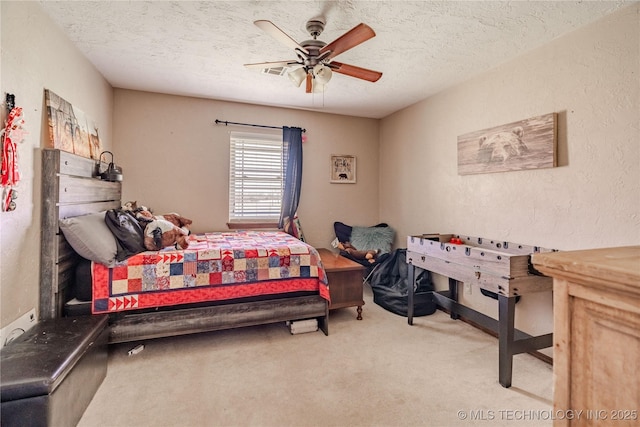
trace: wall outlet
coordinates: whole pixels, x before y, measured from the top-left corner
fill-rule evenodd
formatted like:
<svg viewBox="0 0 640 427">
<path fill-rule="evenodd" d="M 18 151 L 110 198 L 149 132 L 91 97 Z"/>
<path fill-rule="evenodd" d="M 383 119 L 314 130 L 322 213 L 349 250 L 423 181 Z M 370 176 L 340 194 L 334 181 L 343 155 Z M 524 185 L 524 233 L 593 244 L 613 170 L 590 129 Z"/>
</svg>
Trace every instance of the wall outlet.
<svg viewBox="0 0 640 427">
<path fill-rule="evenodd" d="M 24 333 L 37 323 L 35 308 L 32 309 L 10 324 L 0 330 L 0 348 L 3 347 Z"/>
<path fill-rule="evenodd" d="M 465 283 L 465 291 L 464 291 L 466 295 L 471 295 L 472 293 L 472 284 L 470 283 Z"/>
</svg>

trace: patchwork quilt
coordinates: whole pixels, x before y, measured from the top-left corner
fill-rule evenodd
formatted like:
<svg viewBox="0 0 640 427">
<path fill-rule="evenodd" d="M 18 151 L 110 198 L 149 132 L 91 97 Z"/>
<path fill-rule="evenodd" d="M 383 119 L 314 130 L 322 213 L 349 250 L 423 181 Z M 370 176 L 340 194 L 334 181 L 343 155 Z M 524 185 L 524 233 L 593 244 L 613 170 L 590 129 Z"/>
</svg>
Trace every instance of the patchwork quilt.
<svg viewBox="0 0 640 427">
<path fill-rule="evenodd" d="M 163 250 L 142 252 L 123 261 L 110 268 L 98 263 L 92 263 L 93 298 L 92 312 L 96 314 L 200 302 L 226 300 L 253 296 L 272 295 L 302 291 L 314 291 L 329 301 L 328 281 L 317 250 L 311 246 L 283 232 L 242 231 L 191 235 L 188 249 L 178 250 L 171 247 Z"/>
</svg>

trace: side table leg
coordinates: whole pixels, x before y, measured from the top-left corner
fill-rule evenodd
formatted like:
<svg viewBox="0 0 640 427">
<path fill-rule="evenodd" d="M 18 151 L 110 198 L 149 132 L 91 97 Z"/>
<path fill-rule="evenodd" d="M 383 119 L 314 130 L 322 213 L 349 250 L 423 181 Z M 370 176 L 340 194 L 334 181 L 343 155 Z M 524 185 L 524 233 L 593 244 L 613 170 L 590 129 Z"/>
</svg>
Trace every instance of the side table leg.
<svg viewBox="0 0 640 427">
<path fill-rule="evenodd" d="M 499 382 L 503 387 L 508 388 L 511 386 L 512 378 L 514 331 L 515 305 L 516 297 L 507 297 L 499 294 Z"/>
<path fill-rule="evenodd" d="M 357 306 L 357 320 L 362 320 L 362 306 Z"/>
</svg>

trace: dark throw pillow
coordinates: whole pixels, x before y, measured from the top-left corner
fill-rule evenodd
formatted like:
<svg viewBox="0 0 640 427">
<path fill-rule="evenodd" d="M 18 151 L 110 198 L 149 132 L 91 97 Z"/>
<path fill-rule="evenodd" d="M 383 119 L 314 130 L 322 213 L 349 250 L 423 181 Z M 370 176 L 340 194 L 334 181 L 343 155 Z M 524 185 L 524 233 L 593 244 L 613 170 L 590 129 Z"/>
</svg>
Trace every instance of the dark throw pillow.
<svg viewBox="0 0 640 427">
<path fill-rule="evenodd" d="M 144 229 L 131 212 L 120 209 L 113 209 L 106 212 L 105 221 L 107 225 L 116 239 L 118 250 L 116 257 L 117 261 L 122 261 L 127 258 L 138 253 L 146 251 L 144 244 Z"/>
<path fill-rule="evenodd" d="M 341 222 L 334 222 L 334 228 L 335 234 L 338 239 L 341 243 L 350 242 L 351 237 L 352 227 L 345 224 Z"/>
</svg>

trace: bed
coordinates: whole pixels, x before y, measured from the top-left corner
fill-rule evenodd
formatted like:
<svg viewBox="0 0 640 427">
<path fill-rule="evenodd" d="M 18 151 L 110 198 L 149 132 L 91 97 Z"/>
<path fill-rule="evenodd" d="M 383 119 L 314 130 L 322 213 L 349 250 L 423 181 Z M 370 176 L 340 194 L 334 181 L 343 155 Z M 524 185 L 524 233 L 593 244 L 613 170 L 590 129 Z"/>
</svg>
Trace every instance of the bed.
<svg viewBox="0 0 640 427">
<path fill-rule="evenodd" d="M 314 248 L 282 232 L 239 232 L 235 233 L 206 233 L 190 236 L 190 246 L 184 250 L 168 250 L 140 253 L 108 267 L 99 263 L 91 263 L 93 299 L 90 304 L 92 313 L 109 313 L 109 343 L 115 343 L 303 319 L 317 318 L 319 328 L 328 336 L 328 291 L 325 273 L 318 254 Z M 73 305 L 76 274 L 79 264 L 86 262 L 71 246 L 59 226 L 71 219 L 84 218 L 121 207 L 121 183 L 99 180 L 96 161 L 55 149 L 42 149 L 42 226 L 41 251 L 40 319 L 63 317 Z M 157 288 L 140 285 L 141 271 L 146 268 L 156 271 L 167 270 L 167 278 L 154 278 Z M 199 299 L 190 298 L 189 293 L 199 294 Z M 142 267 L 147 260 L 155 267 Z M 234 269 L 233 264 L 241 266 L 240 271 Z M 276 247 L 269 246 L 275 239 Z"/>
</svg>

